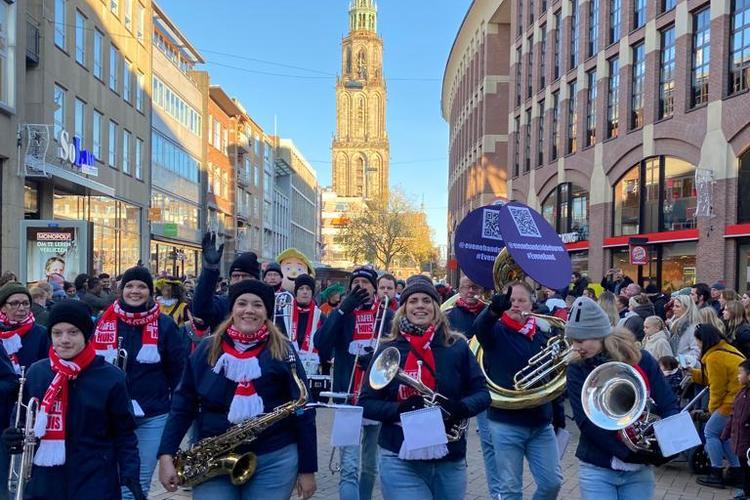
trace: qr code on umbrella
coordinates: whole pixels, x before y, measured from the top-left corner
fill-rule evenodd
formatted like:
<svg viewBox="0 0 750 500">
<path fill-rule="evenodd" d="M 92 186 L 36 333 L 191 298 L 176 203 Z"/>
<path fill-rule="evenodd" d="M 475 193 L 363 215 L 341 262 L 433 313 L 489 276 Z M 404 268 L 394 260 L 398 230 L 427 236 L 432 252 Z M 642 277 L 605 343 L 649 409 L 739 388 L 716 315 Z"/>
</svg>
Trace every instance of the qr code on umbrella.
<svg viewBox="0 0 750 500">
<path fill-rule="evenodd" d="M 537 225 L 532 216 L 528 207 L 517 207 L 509 206 L 508 208 L 518 231 L 520 235 L 526 237 L 541 238 L 542 236 Z"/>
<path fill-rule="evenodd" d="M 502 237 L 499 224 L 500 219 L 499 214 L 501 213 L 497 210 L 484 209 L 483 213 L 482 224 L 482 238 L 502 241 Z"/>
</svg>

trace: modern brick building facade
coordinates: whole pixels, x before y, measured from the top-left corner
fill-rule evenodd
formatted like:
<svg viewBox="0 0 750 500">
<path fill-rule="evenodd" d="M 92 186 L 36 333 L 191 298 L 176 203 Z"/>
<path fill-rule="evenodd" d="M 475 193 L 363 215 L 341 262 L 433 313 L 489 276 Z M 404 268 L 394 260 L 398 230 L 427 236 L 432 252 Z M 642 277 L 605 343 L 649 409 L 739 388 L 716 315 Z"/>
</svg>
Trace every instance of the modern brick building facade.
<svg viewBox="0 0 750 500">
<path fill-rule="evenodd" d="M 653 278 L 665 292 L 696 282 L 724 280 L 728 286 L 747 289 L 750 246 L 750 192 L 750 96 L 747 91 L 750 75 L 750 3 L 742 0 L 661 0 L 513 1 L 511 8 L 510 83 L 508 125 L 508 197 L 537 207 L 567 240 L 575 268 L 586 272 L 597 282 L 609 267 L 622 267 L 632 278 Z M 647 245 L 649 265 L 630 266 L 628 246 L 636 238 Z"/>
</svg>

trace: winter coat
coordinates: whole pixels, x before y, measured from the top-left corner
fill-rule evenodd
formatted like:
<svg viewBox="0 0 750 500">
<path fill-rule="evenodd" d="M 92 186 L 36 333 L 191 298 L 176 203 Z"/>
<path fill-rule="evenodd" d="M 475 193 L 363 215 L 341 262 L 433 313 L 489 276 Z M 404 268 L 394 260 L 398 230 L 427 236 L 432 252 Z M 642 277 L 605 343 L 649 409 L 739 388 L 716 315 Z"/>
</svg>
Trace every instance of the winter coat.
<svg viewBox="0 0 750 500">
<path fill-rule="evenodd" d="M 622 280 L 618 281 L 614 281 L 614 280 L 606 276 L 601 280 L 600 284 L 603 288 L 615 294 L 615 295 L 619 295 L 620 291 L 625 288 L 630 284 L 633 283 L 632 279 L 625 275 Z"/>
<path fill-rule="evenodd" d="M 623 326 L 631 331 L 635 336 L 638 341 L 642 341 L 644 336 L 643 325 L 645 319 L 650 316 L 654 315 L 654 309 L 653 305 L 649 303 L 650 304 L 640 305 L 634 308 L 631 315 L 626 318 Z"/>
<path fill-rule="evenodd" d="M 50 340 L 47 332 L 47 328 L 36 324 L 22 337 L 22 345 L 17 354 L 19 365 L 28 369 L 32 364 L 41 359 L 47 358 L 50 345 Z M 0 324 L 0 330 L 5 328 Z"/>
<path fill-rule="evenodd" d="M 31 311 L 34 316 L 35 322 L 38 325 L 42 327 L 47 328 L 47 324 L 49 313 L 47 308 L 35 302 L 32 302 L 31 307 Z"/>
<path fill-rule="evenodd" d="M 527 365 L 530 358 L 538 353 L 546 346 L 549 339 L 554 334 L 546 320 L 537 320 L 537 331 L 531 340 L 516 331 L 510 329 L 503 325 L 498 317 L 487 307 L 478 316 L 474 323 L 473 328 L 476 337 L 484 351 L 484 367 L 490 379 L 501 387 L 513 389 L 513 375 Z M 553 416 L 553 410 L 551 402 L 533 408 L 512 410 L 508 409 L 492 408 L 488 409 L 488 416 L 491 420 L 528 427 L 536 427 L 551 424 Z"/>
<path fill-rule="evenodd" d="M 750 326 L 746 323 L 742 323 L 737 329 L 734 333 L 734 339 L 731 344 L 740 351 L 746 358 L 750 357 Z"/>
<path fill-rule="evenodd" d="M 695 365 L 700 358 L 701 353 L 694 335 L 696 325 L 692 323 L 683 323 L 680 325 L 673 323 L 670 327 L 671 333 L 669 339 L 670 344 L 675 357 L 684 356 L 687 363 L 692 366 Z"/>
<path fill-rule="evenodd" d="M 654 308 L 655 315 L 659 316 L 664 320 L 666 320 L 666 306 L 670 299 L 669 297 L 663 294 L 657 294 L 651 298 Z"/>
<path fill-rule="evenodd" d="M 744 385 L 735 396 L 732 412 L 723 432 L 721 436 L 722 440 L 730 439 L 731 446 L 740 460 L 745 460 L 747 451 L 750 447 L 750 387 Z"/>
<path fill-rule="evenodd" d="M 205 324 L 209 325 L 212 330 L 228 317 L 229 311 L 229 298 L 225 295 L 217 295 L 215 292 L 217 283 L 219 279 L 219 270 L 215 269 L 208 269 L 204 268 L 201 273 L 194 291 L 191 307 L 191 311 L 194 316 L 203 320 Z"/>
<path fill-rule="evenodd" d="M 604 468 L 611 469 L 612 458 L 616 457 L 620 460 L 631 463 L 639 463 L 634 455 L 618 437 L 618 431 L 605 430 L 593 424 L 583 410 L 581 399 L 582 388 L 585 380 L 595 367 L 607 361 L 598 357 L 574 363 L 568 366 L 566 375 L 567 385 L 567 393 L 575 421 L 580 431 L 580 436 L 576 456 L 580 461 Z M 653 412 L 663 418 L 677 414 L 679 410 L 678 402 L 666 380 L 661 372 L 657 362 L 648 352 L 642 350 L 639 366 L 648 379 L 648 384 L 650 388 L 650 396 L 655 404 L 652 408 Z"/>
<path fill-rule="evenodd" d="M 430 347 L 435 357 L 436 391 L 450 400 L 460 400 L 463 412 L 455 417 L 461 419 L 473 417 L 490 406 L 491 401 L 482 371 L 464 339 L 456 339 L 451 345 L 445 346 L 433 341 Z M 404 439 L 403 432 L 400 422 L 399 403 L 397 396 L 400 383 L 392 381 L 383 389 L 375 390 L 368 383 L 364 383 L 362 393 L 358 402 L 364 409 L 364 418 L 383 422 L 378 441 L 379 446 L 392 452 L 398 454 Z M 454 461 L 464 459 L 466 452 L 466 438 L 464 435 L 460 440 L 448 443 L 449 454 L 439 460 Z M 401 355 L 401 368 L 403 368 L 410 350 L 410 343 L 401 337 L 396 340 L 382 344 L 374 358 L 387 347 L 397 347 Z M 369 380 L 369 370 L 365 380 Z"/>
<path fill-rule="evenodd" d="M 158 321 L 159 336 L 157 346 L 161 362 L 149 364 L 137 362 L 137 356 L 142 346 L 142 326 L 131 326 L 118 319 L 117 334 L 123 338 L 122 346 L 128 353 L 126 372 L 128 391 L 132 399 L 136 400 L 147 418 L 168 413 L 172 394 L 180 380 L 185 362 L 186 354 L 185 342 L 173 320 L 164 314 L 160 314 Z"/>
<path fill-rule="evenodd" d="M 583 276 L 571 283 L 569 294 L 577 298 L 578 297 L 582 296 L 587 287 L 589 287 L 590 281 L 587 276 Z"/>
<path fill-rule="evenodd" d="M 66 455 L 65 464 L 53 467 L 33 467 L 31 480 L 26 489 L 26 498 L 80 500 L 117 499 L 121 498 L 120 485 L 125 479 L 138 483 L 140 465 L 134 419 L 123 373 L 100 357 L 96 357 L 89 367 L 75 380 L 69 382 L 69 396 L 65 426 L 66 437 L 65 441 Z M 44 359 L 31 366 L 24 391 L 24 399 L 35 397 L 42 399 L 54 376 L 49 359 Z"/>
<path fill-rule="evenodd" d="M 652 335 L 646 335 L 642 342 L 642 348 L 648 352 L 658 361 L 661 357 L 668 356 L 674 356 L 673 352 L 668 340 L 667 333 L 662 330 Z"/>
<path fill-rule="evenodd" d="M 98 294 L 88 291 L 86 291 L 81 300 L 89 306 L 95 316 L 99 315 L 102 311 L 110 306 L 115 301 L 115 296 L 109 295 L 102 293 Z"/>
<path fill-rule="evenodd" d="M 456 332 L 463 334 L 467 339 L 471 339 L 474 335 L 472 328 L 474 321 L 478 315 L 455 305 L 446 315 L 448 319 L 451 329 Z"/>
<path fill-rule="evenodd" d="M 191 425 L 195 422 L 199 439 L 223 434 L 231 425 L 227 418 L 237 383 L 230 380 L 222 373 L 216 374 L 208 363 L 208 355 L 212 345 L 212 341 L 203 341 L 189 358 L 179 385 L 174 395 L 169 415 L 161 440 L 158 455 L 174 455 L 179 448 L 182 440 Z M 315 416 L 314 409 L 282 419 L 261 432 L 258 438 L 250 443 L 236 448 L 236 454 L 251 451 L 258 456 L 281 449 L 296 442 L 299 453 L 299 473 L 313 473 L 317 471 L 317 450 Z M 264 412 L 270 412 L 275 408 L 299 397 L 299 390 L 291 374 L 291 364 L 285 360 L 281 361 L 272 357 L 270 350 L 266 348 L 257 357 L 262 375 L 253 381 L 255 389 L 263 401 Z M 292 346 L 288 343 L 288 353 L 294 353 L 296 372 L 303 384 L 308 385 L 300 360 Z"/>
<path fill-rule="evenodd" d="M 738 366 L 745 358 L 742 353 L 728 343 L 722 340 L 716 345 L 710 348 L 701 358 L 701 368 L 691 370 L 692 377 L 695 383 L 709 386 L 709 399 L 708 408 L 709 412 L 719 411 L 721 415 L 726 416 L 730 415 L 735 397 L 740 388 L 737 373 Z"/>
<path fill-rule="evenodd" d="M 0 424 L 4 430 L 10 425 L 12 412 L 17 402 L 18 394 L 18 377 L 10 360 L 1 342 L 0 343 Z"/>
<path fill-rule="evenodd" d="M 321 362 L 330 360 L 334 357 L 332 389 L 335 392 L 348 392 L 355 356 L 349 353 L 349 345 L 352 340 L 355 324 L 355 313 L 343 314 L 340 309 L 336 309 L 326 320 L 324 324 L 316 334 L 315 343 L 319 351 Z M 393 315 L 392 311 L 386 310 L 385 323 L 383 327 L 383 338 L 389 334 Z M 375 337 L 380 324 L 379 319 L 375 325 Z"/>
</svg>

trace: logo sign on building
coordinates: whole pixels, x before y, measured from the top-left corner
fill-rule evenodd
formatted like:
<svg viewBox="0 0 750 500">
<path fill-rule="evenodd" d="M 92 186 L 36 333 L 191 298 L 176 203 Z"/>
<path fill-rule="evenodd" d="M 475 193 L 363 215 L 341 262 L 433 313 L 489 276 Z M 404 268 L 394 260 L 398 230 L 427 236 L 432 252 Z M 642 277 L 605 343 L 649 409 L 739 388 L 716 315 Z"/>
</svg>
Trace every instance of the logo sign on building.
<svg viewBox="0 0 750 500">
<path fill-rule="evenodd" d="M 630 264 L 641 266 L 649 264 L 649 253 L 647 245 L 647 239 L 643 238 L 631 238 L 629 242 L 629 250 Z"/>
<path fill-rule="evenodd" d="M 527 275 L 537 282 L 552 289 L 559 289 L 567 287 L 571 279 L 572 267 L 569 255 L 560 237 L 555 230 L 538 212 L 523 204 L 516 202 L 512 202 L 502 207 L 498 222 L 498 228 L 502 235 L 511 257 Z"/>
<path fill-rule="evenodd" d="M 58 155 L 64 162 L 68 163 L 75 169 L 80 170 L 81 173 L 94 176 L 98 176 L 98 168 L 96 165 L 96 158 L 94 154 L 87 150 L 83 149 L 80 137 L 74 136 L 71 141 L 70 137 L 67 131 L 63 129 L 60 134 L 59 141 Z"/>
<path fill-rule="evenodd" d="M 454 235 L 454 253 L 461 270 L 474 282 L 490 290 L 494 288 L 492 272 L 495 259 L 505 245 L 500 231 L 499 222 L 501 207 L 496 205 L 488 205 L 474 210 L 467 215 L 458 226 Z"/>
<path fill-rule="evenodd" d="M 20 245 L 20 261 L 21 281 L 29 283 L 45 279 L 52 285 L 54 293 L 62 289 L 63 281 L 73 281 L 78 274 L 87 272 L 91 245 L 89 238 L 89 223 L 84 221 L 29 220 L 23 220 L 21 224 L 21 234 L 25 236 Z"/>
</svg>

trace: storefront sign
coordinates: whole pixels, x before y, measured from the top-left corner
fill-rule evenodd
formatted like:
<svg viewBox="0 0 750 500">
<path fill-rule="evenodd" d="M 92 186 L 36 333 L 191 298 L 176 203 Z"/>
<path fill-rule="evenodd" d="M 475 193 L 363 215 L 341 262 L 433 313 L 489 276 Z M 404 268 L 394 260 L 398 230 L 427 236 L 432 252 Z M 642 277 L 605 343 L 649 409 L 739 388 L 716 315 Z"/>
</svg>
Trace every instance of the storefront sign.
<svg viewBox="0 0 750 500">
<path fill-rule="evenodd" d="M 574 243 L 579 241 L 579 233 L 577 232 L 568 232 L 570 233 L 565 233 L 559 234 L 560 237 L 562 242 L 566 244 L 569 243 Z"/>
<path fill-rule="evenodd" d="M 473 210 L 467 215 L 458 226 L 454 235 L 454 255 L 462 271 L 474 282 L 490 290 L 494 288 L 492 271 L 495 259 L 505 245 L 499 227 L 499 223 L 501 207 L 496 205 L 490 205 Z"/>
<path fill-rule="evenodd" d="M 178 235 L 178 227 L 176 223 L 164 223 L 162 226 L 163 231 L 162 233 L 165 237 L 169 237 L 176 238 Z"/>
<path fill-rule="evenodd" d="M 58 149 L 58 155 L 65 163 L 70 163 L 72 167 L 78 169 L 81 173 L 94 176 L 98 176 L 98 167 L 96 167 L 96 158 L 94 154 L 87 150 L 83 149 L 80 137 L 74 136 L 71 143 L 70 137 L 67 131 L 63 129 L 60 134 L 59 141 L 60 145 Z"/>
<path fill-rule="evenodd" d="M 553 289 L 559 289 L 567 287 L 570 282 L 572 269 L 570 258 L 564 245 L 556 231 L 538 212 L 523 204 L 516 202 L 512 202 L 501 208 L 498 226 L 510 254 L 512 258 L 526 274 L 539 283 Z"/>
<path fill-rule="evenodd" d="M 21 224 L 21 233 L 24 237 L 20 246 L 20 278 L 22 282 L 31 283 L 43 279 L 48 281 L 52 285 L 54 293 L 63 288 L 63 281 L 73 281 L 78 274 L 87 272 L 91 245 L 89 241 L 89 223 L 82 221 L 24 220 Z"/>
<path fill-rule="evenodd" d="M 159 207 L 152 207 L 148 209 L 148 220 L 151 222 L 160 222 L 162 218 L 162 209 Z"/>
<path fill-rule="evenodd" d="M 649 253 L 647 245 L 648 239 L 644 238 L 631 238 L 629 241 L 629 250 L 630 264 L 640 266 L 649 264 Z"/>
</svg>

